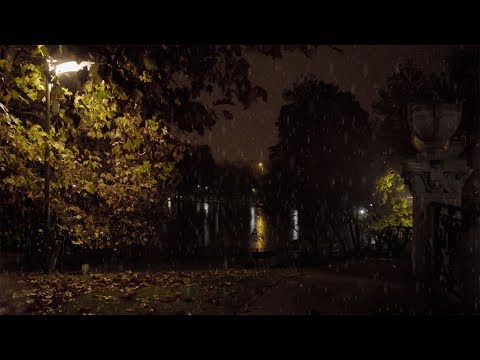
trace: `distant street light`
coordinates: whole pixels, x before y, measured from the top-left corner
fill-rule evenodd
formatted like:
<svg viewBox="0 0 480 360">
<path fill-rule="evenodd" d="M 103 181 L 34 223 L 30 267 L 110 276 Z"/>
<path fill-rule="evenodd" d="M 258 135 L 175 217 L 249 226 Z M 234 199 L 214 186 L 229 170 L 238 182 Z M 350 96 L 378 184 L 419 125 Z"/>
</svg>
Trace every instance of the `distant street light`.
<svg viewBox="0 0 480 360">
<path fill-rule="evenodd" d="M 52 59 L 47 59 L 48 69 L 46 73 L 46 114 L 45 129 L 44 129 L 48 136 L 45 145 L 45 186 L 44 190 L 45 230 L 45 244 L 50 244 L 50 208 L 49 204 L 50 190 L 50 168 L 48 160 L 50 151 L 48 141 L 50 134 L 51 123 L 50 122 L 51 96 L 51 89 L 53 84 L 51 81 L 51 77 L 65 73 L 78 71 L 86 67 L 89 70 L 93 62 L 84 61 L 79 64 L 74 61 L 72 61 L 56 64 L 56 60 Z"/>
<path fill-rule="evenodd" d="M 264 167 L 263 169 L 263 163 L 261 162 L 259 162 L 258 165 L 259 166 L 261 170 L 261 174 L 263 175 L 263 171 Z"/>
<path fill-rule="evenodd" d="M 358 214 L 359 218 L 363 218 L 367 216 L 368 210 L 362 207 L 361 206 L 358 210 Z"/>
</svg>

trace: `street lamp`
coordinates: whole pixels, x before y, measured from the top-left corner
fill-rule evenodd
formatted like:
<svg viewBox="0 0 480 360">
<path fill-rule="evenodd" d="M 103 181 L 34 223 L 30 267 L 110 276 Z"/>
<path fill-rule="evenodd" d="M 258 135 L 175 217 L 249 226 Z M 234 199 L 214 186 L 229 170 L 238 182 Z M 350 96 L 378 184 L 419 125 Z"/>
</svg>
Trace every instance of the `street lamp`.
<svg viewBox="0 0 480 360">
<path fill-rule="evenodd" d="M 46 87 L 46 112 L 45 131 L 47 134 L 47 139 L 45 143 L 45 173 L 44 196 L 45 226 L 45 243 L 46 245 L 50 243 L 50 209 L 49 205 L 50 189 L 50 167 L 48 162 L 50 149 L 49 148 L 48 142 L 50 135 L 51 122 L 50 119 L 51 99 L 50 99 L 52 84 L 52 76 L 70 72 L 76 72 L 85 68 L 85 66 L 89 70 L 93 62 L 84 61 L 80 63 L 74 61 L 70 61 L 57 64 L 57 61 L 53 59 L 47 59 L 47 70 L 45 75 Z"/>
<path fill-rule="evenodd" d="M 259 166 L 261 170 L 261 174 L 263 175 L 263 171 L 264 167 L 263 169 L 263 163 L 261 162 L 259 162 L 258 165 Z"/>
<path fill-rule="evenodd" d="M 53 68 L 55 75 L 59 75 L 63 73 L 72 72 L 76 72 L 83 69 L 87 66 L 87 70 L 90 70 L 90 68 L 93 63 L 94 62 L 85 61 L 78 63 L 75 61 L 70 61 L 62 63 L 55 65 L 53 65 Z"/>
<path fill-rule="evenodd" d="M 368 210 L 367 209 L 363 207 L 359 207 L 358 209 L 357 207 L 357 219 L 362 220 L 366 218 L 368 214 Z"/>
</svg>

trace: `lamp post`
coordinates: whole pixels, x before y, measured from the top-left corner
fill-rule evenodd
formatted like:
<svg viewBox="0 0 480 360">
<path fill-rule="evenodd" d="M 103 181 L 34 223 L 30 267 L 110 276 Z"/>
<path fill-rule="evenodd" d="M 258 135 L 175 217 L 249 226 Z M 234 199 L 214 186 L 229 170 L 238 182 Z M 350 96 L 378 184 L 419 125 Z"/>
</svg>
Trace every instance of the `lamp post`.
<svg viewBox="0 0 480 360">
<path fill-rule="evenodd" d="M 261 162 L 259 162 L 258 165 L 259 166 L 261 170 L 261 171 L 262 176 L 264 174 L 264 170 L 263 163 Z"/>
<path fill-rule="evenodd" d="M 56 64 L 57 61 L 53 59 L 47 59 L 47 70 L 45 75 L 46 95 L 46 110 L 45 131 L 47 134 L 47 138 L 45 144 L 45 171 L 44 194 L 44 206 L 45 224 L 44 226 L 45 242 L 46 249 L 50 243 L 50 224 L 51 220 L 50 213 L 50 171 L 49 158 L 50 150 L 49 143 L 51 124 L 51 89 L 53 84 L 52 79 L 53 76 L 57 76 L 64 73 L 72 72 L 76 72 L 86 67 L 89 69 L 93 62 L 83 61 L 85 62 L 78 63 L 74 61 L 70 61 Z"/>
</svg>

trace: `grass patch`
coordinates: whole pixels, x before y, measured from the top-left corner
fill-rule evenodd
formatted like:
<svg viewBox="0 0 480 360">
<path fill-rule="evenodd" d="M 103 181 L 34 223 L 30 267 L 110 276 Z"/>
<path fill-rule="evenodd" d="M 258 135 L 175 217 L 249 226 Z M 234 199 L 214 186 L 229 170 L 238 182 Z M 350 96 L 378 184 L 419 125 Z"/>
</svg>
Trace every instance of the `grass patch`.
<svg viewBox="0 0 480 360">
<path fill-rule="evenodd" d="M 84 275 L 62 275 L 24 274 L 11 276 L 7 285 L 1 285 L 8 288 L 9 294 L 0 305 L 0 313 L 41 314 L 103 314 L 107 315 L 142 314 L 233 314 L 241 311 L 252 297 L 262 293 L 262 289 L 292 273 L 292 270 L 285 269 L 241 270 L 197 271 L 169 271 L 149 273 L 145 272 L 135 273 L 131 272 Z M 15 302 L 16 306 L 10 306 Z"/>
</svg>

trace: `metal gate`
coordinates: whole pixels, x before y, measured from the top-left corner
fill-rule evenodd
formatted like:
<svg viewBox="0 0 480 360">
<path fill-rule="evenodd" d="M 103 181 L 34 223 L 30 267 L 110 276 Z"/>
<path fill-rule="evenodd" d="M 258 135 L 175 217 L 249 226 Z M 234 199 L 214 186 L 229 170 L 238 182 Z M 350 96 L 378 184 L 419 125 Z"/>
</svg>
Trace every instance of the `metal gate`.
<svg viewBox="0 0 480 360">
<path fill-rule="evenodd" d="M 458 284 L 455 275 L 455 265 L 457 244 L 461 241 L 463 217 L 463 211 L 461 207 L 434 202 L 431 205 L 433 206 L 434 224 L 433 249 L 433 254 L 429 254 L 431 259 L 433 259 L 433 270 L 434 280 L 440 284 L 443 288 L 458 295 Z"/>
<path fill-rule="evenodd" d="M 405 249 L 408 244 L 412 239 L 412 227 L 394 226 L 386 226 L 381 232 L 376 243 L 376 249 L 378 253 L 386 253 L 387 255 L 395 257 L 400 255 Z"/>
</svg>

